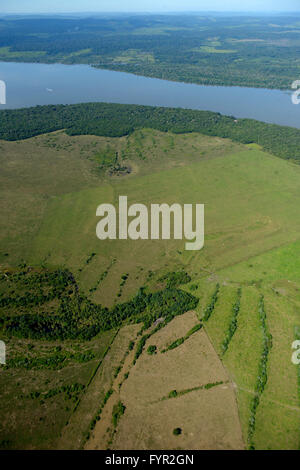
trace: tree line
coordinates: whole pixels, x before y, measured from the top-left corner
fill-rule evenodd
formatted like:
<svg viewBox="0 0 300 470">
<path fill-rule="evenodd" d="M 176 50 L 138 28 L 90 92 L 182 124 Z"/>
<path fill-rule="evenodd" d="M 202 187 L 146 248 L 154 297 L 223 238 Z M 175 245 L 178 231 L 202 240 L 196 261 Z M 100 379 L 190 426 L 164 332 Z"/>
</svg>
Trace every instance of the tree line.
<svg viewBox="0 0 300 470">
<path fill-rule="evenodd" d="M 14 110 L 0 110 L 0 139 L 11 141 L 16 141 L 59 130 L 64 129 L 68 135 L 91 135 L 111 137 L 120 137 L 131 134 L 134 130 L 144 128 L 152 128 L 163 132 L 184 133 L 196 132 L 211 136 L 226 138 L 244 144 L 256 143 L 265 150 L 281 158 L 300 161 L 300 130 L 293 128 L 266 123 L 250 119 L 236 119 L 232 116 L 224 116 L 219 113 L 186 109 L 102 103 L 86 103 L 71 105 L 53 105 L 39 106 Z"/>
</svg>

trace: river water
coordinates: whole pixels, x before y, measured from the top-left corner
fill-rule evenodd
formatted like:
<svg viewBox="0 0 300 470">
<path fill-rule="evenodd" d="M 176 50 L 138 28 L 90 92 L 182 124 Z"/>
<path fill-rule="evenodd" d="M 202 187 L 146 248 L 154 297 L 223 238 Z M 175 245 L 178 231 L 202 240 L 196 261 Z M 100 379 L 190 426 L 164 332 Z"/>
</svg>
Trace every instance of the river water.
<svg viewBox="0 0 300 470">
<path fill-rule="evenodd" d="M 98 69 L 85 65 L 72 65 L 0 62 L 0 79 L 6 83 L 6 105 L 0 104 L 0 109 L 9 109 L 48 104 L 68 104 L 84 102 L 107 102 L 188 108 L 214 111 L 227 115 L 232 115 L 238 118 L 251 118 L 263 121 L 300 128 L 300 105 L 293 104 L 291 98 L 292 91 L 285 91 L 239 87 L 206 86 L 176 82 L 139 76 L 127 73 Z"/>
</svg>

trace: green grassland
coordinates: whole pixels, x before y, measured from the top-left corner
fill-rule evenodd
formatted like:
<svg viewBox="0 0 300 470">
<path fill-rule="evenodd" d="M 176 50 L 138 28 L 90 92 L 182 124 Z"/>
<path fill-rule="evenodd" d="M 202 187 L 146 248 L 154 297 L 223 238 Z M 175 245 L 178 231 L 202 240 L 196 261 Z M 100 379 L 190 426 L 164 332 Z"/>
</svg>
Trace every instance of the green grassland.
<svg viewBox="0 0 300 470">
<path fill-rule="evenodd" d="M 199 300 L 196 312 L 235 387 L 245 445 L 261 449 L 299 449 L 299 425 L 300 414 L 298 370 L 291 360 L 291 345 L 295 337 L 295 328 L 300 325 L 299 240 L 300 166 L 262 151 L 258 146 L 240 144 L 227 139 L 205 136 L 197 133 L 177 134 L 150 129 L 140 129 L 122 137 L 70 136 L 60 131 L 14 142 L 0 141 L 1 183 L 0 267 L 1 271 L 0 296 L 25 295 L 28 290 L 25 280 L 36 272 L 51 272 L 60 268 L 73 274 L 75 281 L 66 284 L 60 294 L 60 283 L 49 302 L 32 307 L 1 307 L 1 329 L 7 315 L 18 317 L 26 313 L 48 316 L 58 308 L 63 295 L 75 300 L 78 293 L 91 302 L 112 308 L 134 298 L 142 285 L 149 292 L 159 292 L 166 287 L 171 272 L 187 272 L 192 280 L 181 288 Z M 89 340 L 79 338 L 54 340 L 19 337 L 1 330 L 1 338 L 8 343 L 8 365 L 0 369 L 1 397 L 0 448 L 79 448 L 83 446 L 93 418 L 103 406 L 118 364 L 124 364 L 130 339 L 134 341 L 141 326 L 135 325 L 127 318 L 127 327 L 122 323 L 108 331 L 100 331 Z M 184 241 L 117 240 L 113 242 L 98 240 L 96 236 L 96 207 L 103 202 L 117 204 L 119 195 L 128 195 L 128 203 L 205 203 L 205 247 L 199 252 L 185 252 Z M 266 355 L 266 380 L 258 393 L 257 385 L 263 356 L 265 330 L 273 337 Z M 220 287 L 209 318 L 205 320 L 204 314 L 218 283 Z M 240 305 L 236 311 L 236 326 L 232 329 L 234 308 L 239 287 L 241 291 Z M 47 285 L 34 291 L 36 297 L 52 292 Z M 262 324 L 260 305 L 263 294 L 266 319 Z M 253 417 L 255 425 L 249 438 L 249 421 Z M 11 284 L 7 279 L 13 272 L 18 282 Z M 227 351 L 221 349 L 225 338 L 229 338 Z M 253 400 L 258 394 L 259 402 L 253 413 Z"/>
<path fill-rule="evenodd" d="M 105 266 L 110 264 L 111 259 L 117 259 L 102 287 L 109 286 L 110 298 L 113 291 L 117 291 L 121 275 L 129 272 L 128 292 L 133 295 L 135 284 L 129 280 L 139 276 L 139 266 L 155 272 L 160 268 L 170 271 L 183 267 L 195 275 L 199 273 L 198 266 L 205 267 L 213 271 L 238 262 L 297 239 L 300 227 L 297 205 L 299 197 L 299 168 L 255 150 L 244 150 L 221 158 L 206 159 L 199 157 L 201 161 L 144 175 L 132 174 L 127 178 L 117 179 L 94 188 L 70 193 L 53 198 L 48 204 L 40 228 L 32 242 L 32 247 L 28 262 L 37 264 L 46 259 L 47 264 L 54 265 L 63 264 L 80 270 L 91 252 L 106 256 Z M 184 251 L 184 242 L 170 241 L 129 241 L 118 240 L 114 243 L 107 241 L 100 243 L 95 234 L 95 226 L 97 222 L 95 211 L 98 205 L 105 202 L 118 204 L 118 197 L 123 194 L 127 195 L 129 204 L 137 201 L 148 205 L 153 202 L 168 203 L 187 201 L 191 203 L 204 202 L 206 209 L 206 242 L 204 250 L 194 253 Z M 84 272 L 95 270 L 98 265 L 96 256 Z M 86 282 L 94 283 L 93 275 L 85 276 Z M 106 299 L 101 296 L 97 299 L 105 303 Z M 101 273 L 94 271 L 96 277 Z M 91 288 L 92 284 L 85 286 Z"/>
<path fill-rule="evenodd" d="M 256 385 L 262 348 L 262 330 L 258 312 L 259 298 L 262 294 L 264 298 L 267 325 L 272 338 L 272 344 L 267 357 L 267 381 L 256 412 L 255 429 L 253 441 L 256 449 L 299 449 L 300 442 L 299 427 L 300 412 L 298 370 L 291 360 L 291 345 L 295 338 L 295 332 L 300 325 L 299 306 L 300 299 L 298 241 L 271 250 L 242 262 L 215 272 L 214 280 L 222 285 L 213 311 L 205 327 L 212 341 L 220 355 L 236 387 L 240 416 L 245 442 L 248 442 L 249 424 L 251 413 L 251 404 L 256 392 Z M 220 346 L 220 340 L 225 337 L 228 327 L 229 308 L 235 303 L 227 301 L 239 285 L 242 292 L 240 309 L 237 318 L 237 328 L 232 338 L 227 351 L 223 355 Z M 198 289 L 193 292 L 195 296 L 204 288 L 200 279 Z M 202 313 L 209 300 L 207 300 L 202 304 Z"/>
<path fill-rule="evenodd" d="M 73 359 L 63 362 L 58 369 L 43 363 L 38 367 L 30 369 L 26 364 L 22 367 L 8 365 L 6 370 L 1 370 L 0 378 L 1 390 L 1 406 L 0 410 L 1 418 L 0 434 L 1 438 L 0 449 L 52 449 L 57 447 L 57 441 L 61 433 L 72 416 L 78 401 L 82 400 L 88 389 L 89 380 L 102 358 L 114 335 L 114 331 L 102 333 L 96 340 L 84 345 L 76 340 L 63 345 L 62 355 L 66 350 L 76 353 L 83 353 L 88 350 L 93 352 L 95 357 L 86 362 L 78 362 Z M 43 358 L 47 360 L 57 354 L 57 349 L 62 347 L 60 342 L 54 342 L 48 343 L 36 341 L 12 339 L 5 338 L 7 346 L 7 354 L 9 358 L 18 357 Z M 104 385 L 99 390 L 100 395 L 105 390 Z M 76 385 L 81 386 L 76 393 Z"/>
<path fill-rule="evenodd" d="M 0 54 L 1 60 L 9 60 L 11 61 L 21 59 L 33 61 L 36 60 L 42 60 L 42 58 L 46 55 L 46 51 L 27 51 L 19 52 L 15 51 L 15 52 L 11 51 L 9 47 L 0 47 Z"/>
</svg>

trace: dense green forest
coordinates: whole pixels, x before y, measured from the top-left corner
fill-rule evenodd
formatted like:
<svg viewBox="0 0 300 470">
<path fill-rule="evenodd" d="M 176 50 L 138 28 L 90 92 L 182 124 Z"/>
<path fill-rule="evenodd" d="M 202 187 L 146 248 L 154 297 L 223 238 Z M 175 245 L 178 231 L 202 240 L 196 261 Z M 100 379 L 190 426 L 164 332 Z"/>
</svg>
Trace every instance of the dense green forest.
<svg viewBox="0 0 300 470">
<path fill-rule="evenodd" d="M 155 293 L 147 292 L 142 287 L 133 299 L 127 302 L 118 304 L 110 309 L 94 303 L 85 295 L 81 292 L 73 275 L 70 271 L 60 269 L 52 271 L 45 269 L 37 271 L 25 265 L 15 272 L 8 270 L 0 274 L 0 328 L 5 335 L 31 339 L 58 340 L 74 339 L 89 340 L 101 332 L 122 326 L 126 321 L 144 323 L 144 327 L 149 327 L 154 321 L 163 316 L 165 321 L 169 321 L 175 316 L 197 307 L 198 299 L 190 294 L 172 287 L 168 287 Z"/>
<path fill-rule="evenodd" d="M 203 84 L 249 86 L 288 89 L 293 81 L 300 77 L 299 53 L 300 49 L 300 26 L 299 17 L 291 16 L 220 16 L 196 15 L 131 15 L 84 18 L 43 17 L 39 18 L 0 18 L 0 60 L 50 63 L 59 62 L 68 64 L 81 63 L 90 64 L 97 67 L 130 72 L 152 77 Z"/>
<path fill-rule="evenodd" d="M 165 132 L 182 133 L 197 132 L 207 135 L 228 138 L 244 144 L 255 143 L 261 146 L 265 150 L 282 158 L 300 161 L 300 130 L 248 119 L 241 119 L 237 120 L 231 116 L 224 116 L 219 113 L 186 109 L 100 103 L 86 103 L 88 104 L 39 106 L 14 110 L 6 110 L 0 111 L 0 139 L 9 140 L 19 140 L 29 138 L 41 134 L 63 129 L 70 135 L 93 135 L 113 137 L 120 137 L 129 134 L 138 128 L 152 128 Z"/>
</svg>

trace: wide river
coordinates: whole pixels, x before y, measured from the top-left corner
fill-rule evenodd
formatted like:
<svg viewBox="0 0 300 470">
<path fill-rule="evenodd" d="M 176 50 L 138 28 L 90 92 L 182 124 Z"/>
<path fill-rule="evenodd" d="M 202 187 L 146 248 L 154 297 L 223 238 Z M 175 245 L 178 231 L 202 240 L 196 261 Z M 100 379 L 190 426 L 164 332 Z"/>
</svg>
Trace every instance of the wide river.
<svg viewBox="0 0 300 470">
<path fill-rule="evenodd" d="M 0 79 L 6 83 L 6 104 L 0 104 L 0 109 L 9 109 L 48 104 L 69 104 L 83 102 L 93 102 L 97 101 L 119 103 L 188 108 L 214 111 L 227 115 L 232 115 L 238 118 L 251 118 L 263 121 L 300 128 L 300 105 L 293 104 L 291 100 L 292 91 L 285 91 L 237 87 L 207 86 L 175 82 L 133 75 L 127 73 L 96 69 L 87 65 L 72 65 L 0 62 Z"/>
</svg>

